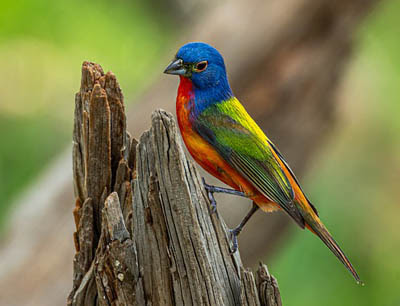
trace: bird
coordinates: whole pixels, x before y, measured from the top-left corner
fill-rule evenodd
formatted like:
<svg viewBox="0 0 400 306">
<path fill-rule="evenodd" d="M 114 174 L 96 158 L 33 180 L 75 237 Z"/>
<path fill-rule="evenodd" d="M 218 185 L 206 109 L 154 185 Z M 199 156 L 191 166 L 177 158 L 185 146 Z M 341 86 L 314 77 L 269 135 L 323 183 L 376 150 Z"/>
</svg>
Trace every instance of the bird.
<svg viewBox="0 0 400 306">
<path fill-rule="evenodd" d="M 319 237 L 322 241 L 344 265 L 358 283 L 362 283 L 356 271 L 347 257 L 322 222 L 314 205 L 308 200 L 295 175 L 276 146 L 265 134 L 234 95 L 230 86 L 223 57 L 214 47 L 202 42 L 190 42 L 180 47 L 171 63 L 165 68 L 164 73 L 179 76 L 180 80 L 176 100 L 176 113 L 179 129 L 184 142 L 193 159 L 210 174 L 233 189 L 209 185 L 203 180 L 212 208 L 212 213 L 216 211 L 216 202 L 213 193 L 222 192 L 245 197 L 251 199 L 253 203 L 252 208 L 236 228 L 231 230 L 233 246 L 231 252 L 236 252 L 238 246 L 237 237 L 251 217 L 259 208 L 265 212 L 284 210 L 302 229 L 306 228 Z"/>
</svg>

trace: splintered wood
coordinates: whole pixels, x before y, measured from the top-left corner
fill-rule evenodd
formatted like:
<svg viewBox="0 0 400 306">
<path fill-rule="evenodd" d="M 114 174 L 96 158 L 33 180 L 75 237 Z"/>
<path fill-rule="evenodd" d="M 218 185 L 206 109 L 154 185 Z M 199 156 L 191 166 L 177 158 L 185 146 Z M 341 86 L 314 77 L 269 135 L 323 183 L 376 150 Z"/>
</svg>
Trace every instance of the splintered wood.
<svg viewBox="0 0 400 306">
<path fill-rule="evenodd" d="M 74 215 L 77 230 L 74 234 L 76 253 L 74 259 L 73 288 L 68 298 L 67 305 L 281 305 L 279 291 L 276 280 L 269 274 L 265 266 L 261 265 L 257 273 L 257 282 L 249 270 L 243 268 L 239 253 L 230 255 L 230 236 L 225 224 L 218 214 L 210 214 L 209 201 L 196 168 L 185 156 L 175 122 L 171 114 L 161 110 L 153 112 L 151 128 L 143 134 L 138 143 L 126 131 L 126 121 L 121 90 L 115 76 L 110 72 L 105 74 L 100 66 L 93 63 L 83 62 L 81 89 L 76 95 L 73 156 L 74 183 L 76 200 Z"/>
</svg>

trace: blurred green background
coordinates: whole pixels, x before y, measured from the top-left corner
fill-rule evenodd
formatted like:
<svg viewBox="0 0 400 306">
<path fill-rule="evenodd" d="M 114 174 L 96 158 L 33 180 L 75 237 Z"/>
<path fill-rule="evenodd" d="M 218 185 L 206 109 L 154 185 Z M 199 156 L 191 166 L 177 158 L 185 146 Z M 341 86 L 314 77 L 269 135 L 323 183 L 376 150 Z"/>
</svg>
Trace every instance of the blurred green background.
<svg viewBox="0 0 400 306">
<path fill-rule="evenodd" d="M 311 234 L 293 230 L 272 259 L 268 261 L 271 271 L 277 278 L 280 285 L 284 305 L 337 305 L 337 295 L 344 296 L 348 305 L 400 305 L 400 266 L 399 261 L 400 243 L 399 226 L 400 206 L 398 201 L 400 176 L 400 102 L 400 32 L 400 1 L 386 1 L 379 5 L 359 29 L 353 60 L 345 76 L 340 120 L 328 143 L 312 166 L 303 184 L 326 224 L 336 236 L 343 237 L 339 241 L 366 283 L 365 287 L 357 286 L 335 257 Z M 124 1 L 69 1 L 67 6 L 64 2 L 42 0 L 0 1 L 0 218 L 0 232 L 4 232 L 10 205 L 20 192 L 36 179 L 45 166 L 68 146 L 71 140 L 73 110 L 71 102 L 80 82 L 78 71 L 83 60 L 95 61 L 116 73 L 129 103 L 160 71 L 153 70 L 171 56 L 165 52 L 177 36 L 176 24 L 172 23 L 158 3 L 147 4 Z"/>
<path fill-rule="evenodd" d="M 71 102 L 80 85 L 80 65 L 85 60 L 101 63 L 105 70 L 111 68 L 117 75 L 128 101 L 132 101 L 134 96 L 157 73 L 154 69 L 155 61 L 164 59 L 165 48 L 171 40 L 172 27 L 160 12 L 141 2 L 117 1 L 83 1 L 73 0 L 68 2 L 43 0 L 9 1 L 0 0 L 0 136 L 1 140 L 0 153 L 0 223 L 4 223 L 10 202 L 22 189 L 35 179 L 50 160 L 70 144 L 73 110 Z"/>
</svg>

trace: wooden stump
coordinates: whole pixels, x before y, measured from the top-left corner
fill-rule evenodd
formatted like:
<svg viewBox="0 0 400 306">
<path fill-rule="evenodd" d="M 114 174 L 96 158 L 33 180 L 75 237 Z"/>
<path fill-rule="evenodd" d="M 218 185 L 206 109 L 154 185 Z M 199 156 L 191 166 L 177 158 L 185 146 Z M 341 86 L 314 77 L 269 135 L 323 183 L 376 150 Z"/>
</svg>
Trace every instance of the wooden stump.
<svg viewBox="0 0 400 306">
<path fill-rule="evenodd" d="M 269 273 L 265 265 L 260 265 L 257 275 L 257 283 L 251 272 L 243 268 L 239 253 L 230 254 L 230 233 L 218 212 L 210 215 L 210 204 L 199 174 L 190 160 L 186 159 L 179 133 L 172 115 L 162 110 L 153 112 L 151 129 L 142 134 L 139 143 L 127 133 L 122 93 L 114 75 L 110 72 L 105 74 L 98 64 L 84 62 L 82 70 L 82 80 L 80 92 L 76 96 L 73 160 L 76 203 L 74 214 L 76 226 L 73 288 L 68 298 L 69 305 L 281 305 L 279 290 L 276 281 Z"/>
</svg>

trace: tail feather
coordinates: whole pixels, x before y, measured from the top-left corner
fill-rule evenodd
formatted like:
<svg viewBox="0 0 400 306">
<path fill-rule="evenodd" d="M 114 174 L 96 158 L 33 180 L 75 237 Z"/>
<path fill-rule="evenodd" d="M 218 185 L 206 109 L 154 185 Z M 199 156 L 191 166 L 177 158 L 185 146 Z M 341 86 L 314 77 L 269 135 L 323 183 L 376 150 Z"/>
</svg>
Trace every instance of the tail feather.
<svg viewBox="0 0 400 306">
<path fill-rule="evenodd" d="M 306 227 L 316 234 L 334 254 L 344 265 L 354 277 L 358 284 L 363 284 L 354 268 L 344 253 L 326 228 L 321 222 L 317 222 L 314 220 L 311 222 L 307 222 Z"/>
</svg>

